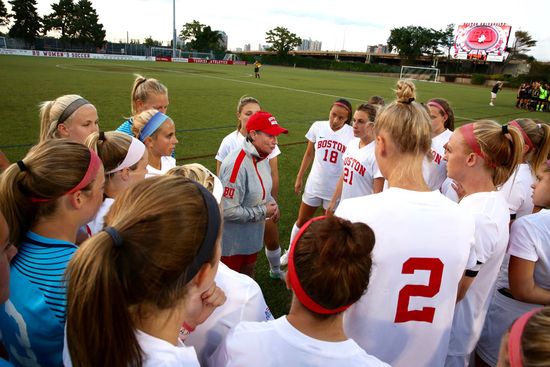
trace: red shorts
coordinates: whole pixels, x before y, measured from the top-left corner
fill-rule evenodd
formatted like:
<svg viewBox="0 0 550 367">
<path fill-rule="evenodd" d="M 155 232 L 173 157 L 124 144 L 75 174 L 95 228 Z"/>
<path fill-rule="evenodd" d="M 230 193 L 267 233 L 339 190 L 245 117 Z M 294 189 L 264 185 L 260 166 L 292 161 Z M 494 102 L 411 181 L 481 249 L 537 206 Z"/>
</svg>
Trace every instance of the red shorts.
<svg viewBox="0 0 550 367">
<path fill-rule="evenodd" d="M 226 265 L 233 270 L 238 272 L 242 272 L 241 270 L 243 266 L 253 264 L 257 261 L 257 257 L 258 253 L 253 253 L 255 254 L 244 255 L 222 256 L 221 261 Z"/>
</svg>

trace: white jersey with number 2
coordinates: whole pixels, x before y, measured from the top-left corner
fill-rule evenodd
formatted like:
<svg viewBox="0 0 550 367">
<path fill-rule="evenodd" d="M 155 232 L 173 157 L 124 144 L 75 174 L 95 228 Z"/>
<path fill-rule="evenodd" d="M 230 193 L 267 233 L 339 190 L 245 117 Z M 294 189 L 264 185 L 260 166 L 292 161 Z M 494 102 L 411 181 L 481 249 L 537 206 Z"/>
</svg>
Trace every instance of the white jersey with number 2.
<svg viewBox="0 0 550 367">
<path fill-rule="evenodd" d="M 344 124 L 338 131 L 333 131 L 330 126 L 329 121 L 318 121 L 314 122 L 305 136 L 314 146 L 315 155 L 312 168 L 306 183 L 305 191 L 311 195 L 326 200 L 331 200 L 339 178 L 342 173 L 343 167 L 343 156 L 346 150 L 346 147 L 353 137 L 353 129 L 350 125 Z"/>
<path fill-rule="evenodd" d="M 442 366 L 446 358 L 457 292 L 458 284 L 465 270 L 474 239 L 474 219 L 456 204 L 445 198 L 439 191 L 421 192 L 392 187 L 378 194 L 343 200 L 334 215 L 353 221 L 366 223 L 373 229 L 376 241 L 372 255 L 373 267 L 367 293 L 344 313 L 345 332 L 370 354 L 395 367 L 406 366 Z"/>
</svg>

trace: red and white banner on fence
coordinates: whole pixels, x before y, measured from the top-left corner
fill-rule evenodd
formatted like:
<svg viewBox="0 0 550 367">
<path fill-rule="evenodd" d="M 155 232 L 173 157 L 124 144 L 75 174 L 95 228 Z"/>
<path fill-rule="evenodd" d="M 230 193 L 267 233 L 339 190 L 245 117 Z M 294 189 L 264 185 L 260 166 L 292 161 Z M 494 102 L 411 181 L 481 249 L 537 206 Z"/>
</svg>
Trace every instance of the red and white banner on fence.
<svg viewBox="0 0 550 367">
<path fill-rule="evenodd" d="M 82 59 L 124 60 L 145 61 L 196 63 L 213 64 L 236 65 L 247 65 L 246 61 L 219 60 L 215 60 L 196 58 L 173 58 L 169 56 L 160 56 L 152 57 L 128 55 L 106 54 L 83 53 L 71 52 L 49 51 L 9 49 L 0 48 L 0 55 L 32 56 L 37 57 L 75 58 Z"/>
</svg>

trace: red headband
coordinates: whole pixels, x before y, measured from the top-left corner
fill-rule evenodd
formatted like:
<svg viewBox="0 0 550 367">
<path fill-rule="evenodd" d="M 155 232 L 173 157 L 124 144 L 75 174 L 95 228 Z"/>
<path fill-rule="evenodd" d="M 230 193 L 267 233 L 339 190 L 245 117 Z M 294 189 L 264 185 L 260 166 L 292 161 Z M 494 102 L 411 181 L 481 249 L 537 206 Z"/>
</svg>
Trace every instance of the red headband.
<svg viewBox="0 0 550 367">
<path fill-rule="evenodd" d="M 480 146 L 476 137 L 474 133 L 474 123 L 471 123 L 464 125 L 459 129 L 468 145 L 472 150 L 475 154 L 484 159 L 487 164 L 491 167 L 496 169 L 496 165 L 492 162 L 489 161 L 481 150 Z"/>
<path fill-rule="evenodd" d="M 517 128 L 521 133 L 525 143 L 529 148 L 529 149 L 533 149 L 535 147 L 534 146 L 531 140 L 524 130 L 518 122 L 517 120 L 514 120 L 510 122 L 509 121 L 508 125 L 511 125 Z"/>
<path fill-rule="evenodd" d="M 302 287 L 299 279 L 297 275 L 294 260 L 294 253 L 299 240 L 303 234 L 313 222 L 328 218 L 325 216 L 320 216 L 311 219 L 302 226 L 293 241 L 289 250 L 288 265 L 288 277 L 291 287 L 299 301 L 308 309 L 313 312 L 326 315 L 339 313 L 344 311 L 352 305 L 347 305 L 334 309 L 328 309 L 320 305 L 309 296 Z"/>
<path fill-rule="evenodd" d="M 344 103 L 340 102 L 336 102 L 332 104 L 334 105 L 332 106 L 336 105 L 344 108 L 349 112 L 351 112 L 351 110 L 349 106 Z"/>
<path fill-rule="evenodd" d="M 448 115 L 446 111 L 443 107 L 442 105 L 437 102 L 433 101 L 431 101 L 426 104 L 429 106 L 434 107 L 438 109 L 444 114 L 445 118 L 448 118 Z"/>
<path fill-rule="evenodd" d="M 78 184 L 68 191 L 60 196 L 68 195 L 73 193 L 86 187 L 95 177 L 102 163 L 101 159 L 99 157 L 96 152 L 90 149 L 90 159 L 88 167 L 86 173 Z M 48 202 L 57 198 L 34 198 L 29 199 L 34 203 Z"/>
<path fill-rule="evenodd" d="M 510 367 L 522 367 L 522 362 L 521 339 L 522 335 L 526 324 L 531 317 L 543 308 L 536 308 L 524 314 L 520 317 L 513 323 L 509 334 L 508 347 L 508 352 Z"/>
</svg>

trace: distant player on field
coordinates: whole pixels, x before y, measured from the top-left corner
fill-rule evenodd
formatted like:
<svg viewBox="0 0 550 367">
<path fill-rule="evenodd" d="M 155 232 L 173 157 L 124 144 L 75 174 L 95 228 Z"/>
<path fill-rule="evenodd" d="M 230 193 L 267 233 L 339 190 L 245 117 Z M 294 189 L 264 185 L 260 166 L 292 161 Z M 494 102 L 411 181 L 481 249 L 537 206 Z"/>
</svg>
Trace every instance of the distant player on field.
<svg viewBox="0 0 550 367">
<path fill-rule="evenodd" d="M 489 105 L 494 107 L 494 103 L 497 97 L 497 93 L 502 89 L 503 83 L 504 82 L 499 81 L 498 80 L 492 88 L 491 93 L 491 100 Z"/>
</svg>

